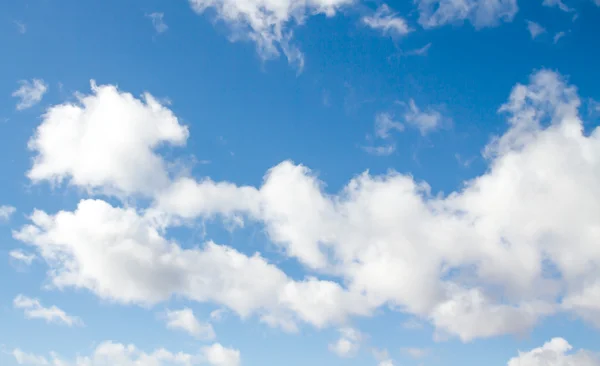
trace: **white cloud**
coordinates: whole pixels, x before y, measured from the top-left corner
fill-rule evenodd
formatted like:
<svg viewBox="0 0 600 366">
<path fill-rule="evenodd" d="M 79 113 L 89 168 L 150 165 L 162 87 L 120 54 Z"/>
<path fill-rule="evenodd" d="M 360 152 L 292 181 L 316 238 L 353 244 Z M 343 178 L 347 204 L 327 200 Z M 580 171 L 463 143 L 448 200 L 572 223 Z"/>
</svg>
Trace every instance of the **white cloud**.
<svg viewBox="0 0 600 366">
<path fill-rule="evenodd" d="M 26 318 L 31 319 L 42 319 L 49 323 L 55 323 L 70 326 L 80 326 L 84 324 L 79 317 L 68 315 L 67 313 L 55 306 L 52 306 L 48 308 L 42 306 L 38 299 L 30 298 L 20 294 L 13 301 L 13 306 L 17 309 L 22 309 Z"/>
<path fill-rule="evenodd" d="M 438 335 L 454 335 L 465 341 L 502 334 L 526 332 L 541 317 L 561 311 L 577 314 L 592 323 L 600 324 L 600 278 L 597 271 L 600 259 L 596 244 L 600 238 L 600 191 L 596 178 L 600 171 L 600 128 L 585 136 L 578 110 L 581 103 L 576 90 L 556 73 L 544 69 L 532 75 L 527 85 L 517 84 L 500 110 L 508 116 L 508 130 L 485 147 L 490 166 L 487 172 L 467 182 L 461 190 L 446 195 L 432 194 L 429 185 L 393 171 L 375 177 L 367 172 L 355 177 L 338 193 L 324 192 L 324 184 L 308 168 L 286 161 L 268 170 L 260 187 L 244 186 L 182 177 L 158 193 L 152 209 L 143 214 L 131 208 L 117 208 L 98 200 L 82 200 L 75 212 L 63 211 L 51 215 L 38 210 L 31 216 L 32 224 L 14 233 L 14 237 L 33 246 L 50 267 L 49 276 L 54 286 L 86 288 L 103 298 L 125 303 L 156 303 L 177 295 L 200 302 L 212 302 L 228 308 L 243 317 L 255 314 L 263 321 L 292 331 L 299 320 L 319 327 L 342 324 L 348 316 L 367 315 L 384 305 L 432 323 Z M 258 254 L 249 257 L 232 249 L 210 242 L 199 248 L 184 249 L 164 237 L 163 226 L 153 218 L 153 212 L 173 218 L 196 219 L 211 217 L 247 219 L 263 224 L 271 241 L 314 273 L 331 275 L 345 285 L 310 277 L 296 282 Z"/>
<path fill-rule="evenodd" d="M 168 185 L 169 180 L 165 165 L 161 157 L 154 153 L 154 149 L 166 144 L 177 145 L 185 144 L 188 134 L 187 127 L 182 126 L 170 110 L 162 105 L 147 92 L 141 102 L 130 94 L 121 92 L 114 86 L 98 86 L 92 81 L 92 95 L 77 94 L 78 103 L 74 104 L 67 103 L 53 106 L 43 115 L 42 122 L 29 142 L 29 149 L 36 153 L 32 168 L 27 174 L 32 181 L 37 182 L 45 180 L 55 183 L 60 183 L 66 180 L 71 184 L 90 190 L 101 188 L 105 193 L 132 194 L 136 193 L 151 194 L 156 190 Z"/>
<path fill-rule="evenodd" d="M 429 43 L 424 46 L 420 48 L 411 50 L 404 52 L 405 55 L 409 55 L 409 56 L 413 55 L 420 56 L 424 56 L 428 54 L 428 52 L 432 45 L 432 43 Z"/>
<path fill-rule="evenodd" d="M 14 21 L 16 28 L 17 26 L 17 31 L 21 34 L 25 34 L 27 30 L 26 24 L 23 23 L 19 21 Z"/>
<path fill-rule="evenodd" d="M 1 205 L 0 208 L 0 222 L 4 221 L 8 221 L 12 215 L 16 212 L 16 208 L 12 206 L 6 205 Z"/>
<path fill-rule="evenodd" d="M 370 146 L 362 146 L 362 149 L 366 151 L 368 153 L 372 155 L 381 156 L 388 156 L 395 152 L 396 150 L 396 145 L 394 144 L 386 144 L 388 145 Z"/>
<path fill-rule="evenodd" d="M 540 347 L 527 352 L 519 352 L 519 356 L 509 359 L 507 366 L 600 366 L 600 358 L 597 354 L 584 350 L 580 350 L 576 352 L 572 352 L 573 348 L 564 338 L 554 338 Z"/>
<path fill-rule="evenodd" d="M 237 366 L 241 364 L 240 357 L 240 352 L 237 350 L 231 348 L 227 348 L 216 342 L 214 345 L 208 346 L 202 348 L 202 353 L 204 357 L 209 364 L 213 366 Z"/>
<path fill-rule="evenodd" d="M 536 38 L 540 35 L 546 32 L 546 29 L 539 24 L 535 22 L 527 20 L 526 22 L 527 24 L 527 28 L 530 34 L 532 39 Z"/>
<path fill-rule="evenodd" d="M 559 40 L 563 38 L 566 34 L 566 32 L 562 31 L 560 32 L 558 32 L 554 35 L 553 40 L 554 44 L 558 43 Z"/>
<path fill-rule="evenodd" d="M 188 308 L 184 308 L 180 310 L 167 310 L 166 314 L 167 326 L 168 328 L 182 330 L 199 339 L 204 340 L 211 340 L 215 338 L 215 333 L 211 324 L 207 323 L 201 323 L 195 316 L 192 310 Z"/>
<path fill-rule="evenodd" d="M 440 111 L 437 110 L 432 107 L 427 108 L 427 110 L 421 110 L 416 104 L 413 99 L 410 99 L 408 105 L 408 110 L 404 115 L 405 123 L 418 129 L 423 136 L 440 128 L 444 122 L 444 118 Z"/>
<path fill-rule="evenodd" d="M 482 28 L 495 26 L 504 21 L 511 22 L 518 10 L 518 8 L 516 0 L 416 0 L 420 12 L 419 23 L 425 28 L 433 28 L 449 24 L 458 23 L 467 20 L 471 22 L 475 28 Z"/>
<path fill-rule="evenodd" d="M 199 354 L 192 354 L 180 352 L 174 353 L 163 348 L 159 348 L 149 353 L 144 352 L 131 344 L 127 345 L 110 341 L 105 341 L 98 345 L 90 356 L 78 356 L 72 360 L 67 360 L 61 357 L 54 352 L 50 352 L 49 357 L 26 353 L 19 349 L 13 350 L 12 354 L 19 365 L 89 366 L 104 366 L 108 365 L 129 366 L 174 366 L 178 365 L 183 366 L 203 365 L 220 366 L 238 366 L 240 362 L 240 354 L 238 350 L 224 347 L 217 343 L 203 348 Z"/>
<path fill-rule="evenodd" d="M 394 12 L 385 4 L 382 4 L 372 16 L 365 16 L 361 21 L 369 27 L 380 31 L 384 34 L 396 35 L 400 36 L 408 34 L 412 31 L 405 19 L 399 16 Z"/>
<path fill-rule="evenodd" d="M 168 27 L 164 20 L 164 13 L 160 12 L 154 12 L 147 15 L 147 16 L 152 22 L 153 27 L 154 27 L 156 32 L 160 34 L 166 32 L 168 29 Z"/>
<path fill-rule="evenodd" d="M 430 351 L 429 349 L 413 347 L 406 347 L 401 349 L 402 352 L 406 354 L 415 359 L 419 359 L 424 357 L 428 355 Z"/>
<path fill-rule="evenodd" d="M 565 12 L 573 12 L 574 10 L 575 9 L 571 8 L 565 4 L 562 0 L 544 0 L 542 4 L 547 7 L 556 7 Z"/>
<path fill-rule="evenodd" d="M 291 64 L 296 64 L 298 68 L 302 69 L 304 62 L 302 53 L 290 42 L 292 37 L 294 25 L 302 24 L 306 17 L 322 13 L 328 17 L 334 16 L 340 8 L 352 4 L 355 0 L 280 0 L 276 1 L 260 0 L 189 0 L 193 10 L 199 14 L 203 13 L 208 9 L 212 9 L 216 12 L 218 19 L 229 25 L 232 31 L 232 40 L 248 39 L 255 42 L 260 56 L 264 59 L 268 59 L 278 57 L 282 51 Z"/>
<path fill-rule="evenodd" d="M 375 133 L 376 137 L 385 139 L 390 137 L 390 131 L 404 131 L 404 125 L 399 122 L 394 120 L 394 116 L 389 113 L 383 112 L 377 114 L 375 120 Z"/>
<path fill-rule="evenodd" d="M 28 254 L 21 250 L 17 249 L 9 252 L 9 256 L 13 259 L 22 262 L 27 265 L 31 265 L 31 264 L 36 257 L 36 255 L 34 254 Z"/>
<path fill-rule="evenodd" d="M 17 110 L 24 110 L 29 108 L 40 102 L 47 91 L 48 87 L 43 80 L 39 79 L 32 79 L 31 81 L 23 80 L 19 81 L 20 86 L 17 90 L 12 93 L 12 96 L 20 99 L 16 107 Z"/>
<path fill-rule="evenodd" d="M 348 358 L 354 356 L 359 349 L 363 336 L 358 330 L 351 328 L 346 327 L 339 329 L 340 334 L 340 338 L 336 342 L 329 345 L 329 349 L 340 357 Z"/>
</svg>

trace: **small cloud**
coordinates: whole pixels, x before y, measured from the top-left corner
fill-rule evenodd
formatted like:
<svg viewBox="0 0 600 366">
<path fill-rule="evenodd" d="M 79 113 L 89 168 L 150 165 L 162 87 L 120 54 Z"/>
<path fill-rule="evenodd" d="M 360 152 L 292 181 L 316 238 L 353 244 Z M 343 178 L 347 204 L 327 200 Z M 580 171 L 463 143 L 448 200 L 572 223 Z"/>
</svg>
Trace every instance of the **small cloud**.
<svg viewBox="0 0 600 366">
<path fill-rule="evenodd" d="M 546 32 L 546 30 L 544 27 L 537 23 L 529 20 L 526 21 L 527 25 L 527 28 L 530 34 L 532 39 L 536 38 L 540 35 Z"/>
<path fill-rule="evenodd" d="M 172 310 L 167 310 L 166 315 L 167 329 L 183 330 L 195 338 L 203 340 L 213 340 L 216 336 L 214 330 L 211 324 L 201 323 L 195 316 L 192 310 L 188 308 L 183 308 L 185 309 L 170 311 Z"/>
<path fill-rule="evenodd" d="M 423 328 L 423 324 L 416 319 L 412 318 L 402 323 L 402 327 L 405 329 L 412 330 L 421 329 Z"/>
<path fill-rule="evenodd" d="M 9 252 L 9 257 L 14 260 L 19 261 L 29 266 L 33 261 L 36 257 L 36 255 L 34 254 L 29 254 L 19 249 L 17 249 Z"/>
<path fill-rule="evenodd" d="M 388 349 L 373 349 L 372 351 L 375 358 L 378 362 L 378 366 L 394 366 L 393 360 L 391 359 L 387 350 Z"/>
<path fill-rule="evenodd" d="M 362 148 L 368 153 L 372 155 L 381 156 L 388 156 L 392 154 L 396 149 L 396 148 L 395 144 L 388 144 L 390 145 L 372 146 L 363 146 Z"/>
<path fill-rule="evenodd" d="M 52 306 L 48 308 L 42 306 L 38 299 L 28 297 L 20 294 L 13 301 L 14 308 L 24 310 L 25 317 L 29 319 L 44 319 L 48 323 L 55 323 L 69 326 L 81 326 L 84 324 L 79 317 L 71 316 L 66 313 L 62 310 L 55 306 Z"/>
<path fill-rule="evenodd" d="M 427 110 L 422 110 L 418 107 L 413 99 L 410 99 L 408 105 L 408 109 L 404 116 L 405 123 L 418 129 L 423 136 L 440 128 L 444 122 L 444 118 L 441 113 L 432 107 L 427 108 Z"/>
<path fill-rule="evenodd" d="M 419 359 L 425 357 L 429 352 L 429 350 L 424 348 L 408 347 L 406 348 L 402 348 L 401 351 L 405 354 L 415 359 Z"/>
<path fill-rule="evenodd" d="M 375 118 L 375 135 L 380 138 L 385 139 L 390 138 L 390 131 L 396 130 L 400 132 L 404 130 L 404 125 L 397 121 L 395 121 L 392 114 L 386 112 L 382 112 L 377 114 Z"/>
<path fill-rule="evenodd" d="M 391 10 L 386 4 L 380 6 L 372 16 L 365 16 L 362 20 L 364 24 L 373 29 L 381 31 L 385 35 L 391 35 L 402 36 L 411 32 L 412 30 L 408 25 L 405 19 L 401 17 L 396 13 Z"/>
<path fill-rule="evenodd" d="M 12 94 L 13 97 L 20 98 L 20 100 L 16 107 L 17 110 L 23 110 L 31 107 L 38 103 L 42 100 L 43 96 L 47 91 L 48 87 L 43 80 L 39 79 L 33 79 L 30 81 L 23 80 L 19 81 L 20 87 L 15 91 Z"/>
<path fill-rule="evenodd" d="M 16 212 L 16 208 L 12 206 L 7 205 L 4 205 L 0 206 L 0 222 L 4 221 L 8 221 L 12 215 Z"/>
<path fill-rule="evenodd" d="M 562 0 L 544 0 L 542 4 L 543 6 L 550 7 L 555 7 L 565 12 L 571 12 L 576 11 L 572 8 L 571 8 L 565 4 Z"/>
<path fill-rule="evenodd" d="M 27 28 L 25 24 L 19 21 L 16 21 L 14 22 L 18 32 L 21 34 L 25 34 L 27 30 Z"/>
<path fill-rule="evenodd" d="M 409 56 L 413 55 L 420 56 L 424 56 L 428 54 L 428 52 L 432 45 L 432 43 L 429 43 L 424 46 L 420 48 L 404 52 L 405 55 L 409 55 Z"/>
<path fill-rule="evenodd" d="M 340 338 L 336 342 L 329 345 L 329 349 L 336 354 L 341 357 L 347 358 L 354 356 L 360 347 L 360 343 L 363 337 L 363 335 L 358 331 L 352 328 L 339 328 Z"/>
<path fill-rule="evenodd" d="M 223 308 L 221 308 L 212 311 L 209 316 L 210 320 L 214 322 L 217 322 L 222 320 L 227 310 Z"/>
<path fill-rule="evenodd" d="M 160 12 L 153 12 L 155 13 L 147 14 L 146 16 L 151 19 L 153 25 L 157 33 L 160 34 L 165 32 L 169 29 L 167 25 L 164 21 L 164 13 Z"/>
<path fill-rule="evenodd" d="M 557 44 L 559 40 L 565 36 L 566 34 L 566 32 L 562 31 L 560 32 L 558 32 L 554 35 L 553 40 L 554 44 Z"/>
</svg>

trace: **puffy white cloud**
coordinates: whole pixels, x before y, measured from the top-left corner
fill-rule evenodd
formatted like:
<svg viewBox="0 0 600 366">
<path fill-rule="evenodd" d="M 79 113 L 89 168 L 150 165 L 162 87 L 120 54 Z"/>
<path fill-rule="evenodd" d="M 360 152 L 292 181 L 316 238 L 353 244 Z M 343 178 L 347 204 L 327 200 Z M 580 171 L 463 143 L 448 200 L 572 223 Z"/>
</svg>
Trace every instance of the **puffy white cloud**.
<svg viewBox="0 0 600 366">
<path fill-rule="evenodd" d="M 210 346 L 206 346 L 202 348 L 202 353 L 204 357 L 209 364 L 213 366 L 237 366 L 241 364 L 240 357 L 240 352 L 237 350 L 231 348 L 227 348 L 218 343 L 215 343 Z"/>
<path fill-rule="evenodd" d="M 31 81 L 23 80 L 19 81 L 20 86 L 17 90 L 12 93 L 12 96 L 20 99 L 16 107 L 17 110 L 22 110 L 30 108 L 40 102 L 48 89 L 47 84 L 43 80 L 39 79 L 32 79 Z"/>
<path fill-rule="evenodd" d="M 408 34 L 412 31 L 405 19 L 401 17 L 390 9 L 385 3 L 378 8 L 374 14 L 370 16 L 366 16 L 362 18 L 363 23 L 369 27 L 380 31 L 384 34 L 396 35 L 400 36 Z"/>
<path fill-rule="evenodd" d="M 201 323 L 196 317 L 191 309 L 187 308 L 184 308 L 179 310 L 167 310 L 166 314 L 167 328 L 173 329 L 182 330 L 199 339 L 206 340 L 210 340 L 215 338 L 215 333 L 211 324 L 207 323 Z"/>
<path fill-rule="evenodd" d="M 424 28 L 432 28 L 467 20 L 471 22 L 475 28 L 480 28 L 496 26 L 503 21 L 512 21 L 518 10 L 517 0 L 417 0 L 420 15 L 419 22 Z"/>
<path fill-rule="evenodd" d="M 12 215 L 16 212 L 16 208 L 12 206 L 6 205 L 1 205 L 0 208 L 0 222 L 9 220 Z"/>
<path fill-rule="evenodd" d="M 526 21 L 527 25 L 527 28 L 530 34 L 532 39 L 536 38 L 540 35 L 546 32 L 546 29 L 538 23 L 531 21 L 527 20 L 529 21 Z"/>
<path fill-rule="evenodd" d="M 22 262 L 27 265 L 31 265 L 31 264 L 36 257 L 36 255 L 35 254 L 27 253 L 22 250 L 18 249 L 16 249 L 9 252 L 9 257 L 14 260 Z"/>
<path fill-rule="evenodd" d="M 293 31 L 293 25 L 303 23 L 306 17 L 322 13 L 328 17 L 333 17 L 340 8 L 352 4 L 355 0 L 220 0 L 189 0 L 193 10 L 198 13 L 203 13 L 208 9 L 212 9 L 216 12 L 218 19 L 229 25 L 232 31 L 232 40 L 249 39 L 255 42 L 260 56 L 266 59 L 278 57 L 282 51 L 291 63 L 295 64 L 301 69 L 304 63 L 303 56 L 299 50 L 290 43 Z"/>
<path fill-rule="evenodd" d="M 311 279 L 299 282 L 292 281 L 280 270 L 257 254 L 249 257 L 231 248 L 208 242 L 201 248 L 184 249 L 163 237 L 154 220 L 141 216 L 132 208 L 116 208 L 101 200 L 82 200 L 74 212 L 61 211 L 54 215 L 36 210 L 31 217 L 32 224 L 14 233 L 15 238 L 34 246 L 52 270 L 48 273 L 53 285 L 59 288 L 72 287 L 88 289 L 103 298 L 122 303 L 155 304 L 177 294 L 199 302 L 212 302 L 226 306 L 243 317 L 258 313 L 265 316 L 264 321 L 281 326 L 286 321 L 292 325 L 296 318 L 322 327 L 333 321 L 342 321 L 347 314 L 366 314 L 366 306 L 360 297 L 348 294 L 336 283 Z"/>
<path fill-rule="evenodd" d="M 129 194 L 138 193 L 149 194 L 168 185 L 169 180 L 164 161 L 153 150 L 163 145 L 183 145 L 188 137 L 187 127 L 181 125 L 172 112 L 147 92 L 140 101 L 130 94 L 121 92 L 114 85 L 98 86 L 92 81 L 92 95 L 77 95 L 78 103 L 68 103 L 52 106 L 43 116 L 42 122 L 29 142 L 29 149 L 35 152 L 34 163 L 27 176 L 35 182 L 46 180 L 57 184 L 67 179 L 70 184 L 92 190 L 100 188 L 110 193 Z"/>
<path fill-rule="evenodd" d="M 340 338 L 336 342 L 329 345 L 329 349 L 336 354 L 341 357 L 345 358 L 354 356 L 360 347 L 360 343 L 363 339 L 363 335 L 359 331 L 355 329 L 346 327 L 339 329 L 340 334 Z"/>
<path fill-rule="evenodd" d="M 580 350 L 576 352 L 570 352 L 574 349 L 564 338 L 554 338 L 540 347 L 527 352 L 519 352 L 519 356 L 509 359 L 507 366 L 600 366 L 600 359 L 599 355 L 593 353 L 585 350 Z"/>
<path fill-rule="evenodd" d="M 147 16 L 151 21 L 154 28 L 157 33 L 163 33 L 167 31 L 168 27 L 164 20 L 164 13 L 160 12 L 154 12 L 147 15 Z"/>
<path fill-rule="evenodd" d="M 174 353 L 163 348 L 156 349 L 148 354 L 131 344 L 127 345 L 110 341 L 105 341 L 98 345 L 90 356 L 79 356 L 71 360 L 66 360 L 52 351 L 48 357 L 26 353 L 19 349 L 15 349 L 12 353 L 17 363 L 23 365 L 86 366 L 106 366 L 110 365 L 129 366 L 184 366 L 201 365 L 222 366 L 238 366 L 240 362 L 240 354 L 238 350 L 224 347 L 218 343 L 202 348 L 198 354 L 191 354 L 180 352 Z"/>
<path fill-rule="evenodd" d="M 84 324 L 79 317 L 69 315 L 64 311 L 56 306 L 46 307 L 42 306 L 39 300 L 34 298 L 30 298 L 21 294 L 19 294 L 13 301 L 13 306 L 17 309 L 22 309 L 26 318 L 31 319 L 43 319 L 49 323 L 55 323 L 70 326 L 80 326 Z"/>
<path fill-rule="evenodd" d="M 55 286 L 87 288 L 102 297 L 116 301 L 151 304 L 179 295 L 195 301 L 209 301 L 229 308 L 242 317 L 257 314 L 264 322 L 294 331 L 298 319 L 320 327 L 343 322 L 348 315 L 369 315 L 381 305 L 431 321 L 439 335 L 456 335 L 464 341 L 508 333 L 521 333 L 533 326 L 540 317 L 559 311 L 569 311 L 600 325 L 599 276 L 600 253 L 596 244 L 600 238 L 600 189 L 596 183 L 600 172 L 600 129 L 584 135 L 578 109 L 581 103 L 575 87 L 553 71 L 542 70 L 532 75 L 527 85 L 517 84 L 500 110 L 508 116 L 509 128 L 484 149 L 490 164 L 487 172 L 467 182 L 461 190 L 445 195 L 432 195 L 429 185 L 393 171 L 374 177 L 367 172 L 353 178 L 339 193 L 325 192 L 324 184 L 306 167 L 286 161 L 268 170 L 261 187 L 239 186 L 229 183 L 180 177 L 158 193 L 153 208 L 143 215 L 131 208 L 115 208 L 103 201 L 83 200 L 74 212 L 62 211 L 52 215 L 38 210 L 31 216 L 32 224 L 14 233 L 16 238 L 34 246 L 50 267 L 50 279 Z M 176 219 L 218 217 L 253 220 L 264 225 L 270 240 L 315 273 L 333 276 L 338 282 L 309 278 L 295 282 L 258 254 L 249 257 L 233 249 L 210 242 L 200 248 L 185 249 L 166 239 L 152 212 Z"/>
</svg>

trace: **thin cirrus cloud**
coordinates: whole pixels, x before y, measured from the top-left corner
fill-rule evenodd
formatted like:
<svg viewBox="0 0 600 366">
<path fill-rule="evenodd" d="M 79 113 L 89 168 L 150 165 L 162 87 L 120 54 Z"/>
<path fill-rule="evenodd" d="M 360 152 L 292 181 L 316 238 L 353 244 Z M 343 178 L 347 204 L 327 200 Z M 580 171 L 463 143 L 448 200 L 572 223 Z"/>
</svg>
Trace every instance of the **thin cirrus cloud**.
<svg viewBox="0 0 600 366">
<path fill-rule="evenodd" d="M 150 19 L 155 30 L 158 34 L 164 33 L 168 30 L 168 26 L 165 21 L 164 18 L 164 13 L 160 12 L 155 12 L 145 15 Z"/>
<path fill-rule="evenodd" d="M 69 326 L 82 326 L 83 324 L 82 320 L 78 317 L 69 315 L 64 311 L 56 306 L 46 307 L 42 306 L 39 300 L 34 298 L 30 298 L 24 295 L 20 294 L 13 300 L 13 306 L 17 309 L 23 310 L 26 318 L 31 319 L 42 319 L 49 323 L 54 323 Z"/>
<path fill-rule="evenodd" d="M 9 257 L 14 260 L 24 263 L 26 265 L 31 265 L 34 260 L 35 260 L 36 256 L 35 254 L 29 254 L 20 249 L 16 249 L 9 252 Z"/>
<path fill-rule="evenodd" d="M 476 29 L 496 26 L 503 22 L 511 22 L 518 11 L 517 0 L 471 0 L 459 1 L 437 0 L 416 0 L 419 12 L 419 24 L 425 28 L 434 28 L 450 24 L 454 24 L 469 21 Z"/>
<path fill-rule="evenodd" d="M 392 11 L 388 5 L 382 4 L 373 15 L 363 17 L 362 21 L 366 26 L 379 31 L 386 35 L 399 36 L 405 35 L 411 32 L 412 30 L 408 25 L 405 19 L 401 17 L 396 13 Z"/>
<path fill-rule="evenodd" d="M 185 143 L 186 130 L 166 107 L 143 102 L 110 86 L 99 88 L 112 96 L 107 99 L 98 91 L 84 97 L 76 118 L 70 118 L 69 131 L 84 131 L 92 121 L 87 115 L 102 110 L 123 112 L 114 115 L 120 129 L 140 138 L 119 140 L 127 144 L 127 150 L 106 136 L 113 125 L 96 125 L 96 148 L 111 157 L 109 165 L 95 164 L 90 171 L 80 170 L 78 159 L 60 159 L 63 150 L 78 157 L 92 153 L 79 135 L 61 134 L 63 110 L 72 104 L 56 105 L 45 115 L 30 147 L 37 155 L 31 171 L 37 171 L 35 182 L 63 180 L 93 192 L 132 193 L 143 192 L 154 201 L 149 208 L 119 207 L 98 198 L 81 199 L 76 209 L 53 212 L 34 210 L 29 223 L 13 233 L 16 239 L 31 246 L 49 267 L 48 280 L 58 288 L 84 288 L 101 298 L 129 304 L 156 304 L 176 296 L 196 302 L 216 304 L 243 318 L 253 315 L 267 325 L 296 332 L 300 323 L 318 328 L 343 326 L 349 318 L 371 316 L 384 305 L 431 324 L 438 337 L 456 337 L 463 341 L 526 332 L 547 316 L 565 311 L 600 327 L 600 308 L 594 299 L 600 286 L 595 269 L 600 262 L 596 247 L 600 192 L 594 181 L 600 166 L 593 157 L 600 148 L 595 130 L 584 136 L 579 108 L 581 101 L 576 89 L 557 73 L 543 69 L 531 75 L 527 83 L 515 85 L 500 111 L 507 119 L 509 128 L 485 147 L 491 168 L 466 183 L 464 189 L 444 195 L 433 195 L 428 184 L 394 171 L 374 176 L 366 172 L 351 179 L 337 195 L 323 192 L 324 183 L 308 168 L 286 160 L 268 170 L 260 187 L 181 175 L 176 178 L 165 173 L 165 160 L 153 149 L 166 137 Z M 191 249 L 163 237 L 165 227 L 215 217 L 261 223 L 270 241 L 313 273 L 334 274 L 339 281 L 320 279 L 317 275 L 296 281 L 258 253 L 250 256 L 212 241 Z M 424 110 L 408 104 L 411 126 L 429 129 L 436 118 L 418 118 Z M 127 161 L 131 151 L 139 151 L 154 164 L 148 166 Z M 160 185 L 150 185 L 136 175 L 164 177 Z M 549 277 L 543 267 L 550 261 L 560 275 Z M 140 116 L 151 123 L 139 124 Z"/>
<path fill-rule="evenodd" d="M 44 81 L 40 79 L 33 79 L 29 81 L 27 80 L 21 80 L 19 83 L 20 87 L 12 93 L 12 96 L 19 99 L 19 101 L 16 106 L 16 109 L 20 111 L 30 108 L 39 103 L 48 89 L 48 85 Z"/>
</svg>

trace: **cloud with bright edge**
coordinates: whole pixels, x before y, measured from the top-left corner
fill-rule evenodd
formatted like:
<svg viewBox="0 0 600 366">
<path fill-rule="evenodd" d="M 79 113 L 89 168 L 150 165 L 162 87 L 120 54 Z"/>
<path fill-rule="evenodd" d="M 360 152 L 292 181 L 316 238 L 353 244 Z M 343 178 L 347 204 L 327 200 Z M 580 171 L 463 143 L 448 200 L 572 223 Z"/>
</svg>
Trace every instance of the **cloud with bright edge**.
<svg viewBox="0 0 600 366">
<path fill-rule="evenodd" d="M 54 323 L 69 326 L 82 326 L 83 324 L 82 320 L 78 317 L 69 315 L 64 311 L 56 306 L 46 307 L 42 306 L 39 300 L 34 298 L 30 298 L 24 295 L 20 294 L 13 300 L 13 305 L 16 309 L 20 309 L 24 311 L 24 314 L 27 319 L 42 319 L 49 323 Z"/>
<path fill-rule="evenodd" d="M 424 28 L 434 28 L 450 24 L 461 23 L 465 21 L 471 22 L 476 29 L 496 26 L 503 22 L 511 22 L 518 11 L 517 0 L 466 0 L 462 1 L 450 0 L 416 0 L 419 12 L 419 23 Z"/>
<path fill-rule="evenodd" d="M 531 75 L 529 83 L 516 85 L 499 111 L 508 117 L 508 130 L 485 147 L 489 171 L 465 183 L 464 189 L 445 195 L 433 195 L 429 186 L 397 171 L 374 177 L 367 172 L 352 178 L 339 194 L 324 193 L 324 185 L 308 168 L 286 160 L 267 171 L 260 188 L 185 176 L 170 180 L 161 158 L 151 150 L 165 135 L 185 143 L 186 131 L 167 108 L 150 102 L 144 103 L 109 86 L 98 88 L 109 95 L 96 92 L 81 105 L 57 104 L 46 114 L 33 139 L 45 142 L 29 174 L 44 166 L 36 181 L 68 179 L 70 184 L 101 191 L 117 187 L 128 192 L 144 192 L 155 199 L 148 210 L 116 207 L 100 199 L 83 199 L 75 210 L 50 213 L 36 209 L 30 217 L 31 223 L 14 232 L 14 237 L 33 248 L 49 267 L 48 278 L 54 287 L 87 289 L 102 298 L 120 303 L 157 304 L 175 295 L 228 308 L 243 318 L 253 315 L 272 326 L 294 331 L 299 321 L 318 327 L 341 325 L 351 316 L 369 316 L 383 305 L 432 323 L 438 336 L 453 335 L 463 340 L 526 332 L 545 316 L 566 311 L 600 327 L 600 277 L 596 269 L 600 261 L 597 243 L 600 238 L 600 189 L 596 183 L 600 168 L 600 129 L 585 135 L 578 111 L 581 103 L 576 88 L 556 72 L 542 70 Z M 211 241 L 187 250 L 167 236 L 169 226 L 195 220 L 237 217 L 263 224 L 270 240 L 317 275 L 294 281 L 258 253 L 250 256 Z M 83 133 L 58 134 L 66 123 L 73 132 L 90 123 L 99 137 L 94 148 L 111 157 L 110 164 L 83 164 L 77 159 L 60 160 L 64 148 L 73 156 L 91 154 Z M 110 113 L 115 105 L 119 111 L 119 129 L 140 139 L 123 138 L 124 147 L 107 137 L 114 125 L 93 123 L 97 114 Z M 155 165 L 133 164 L 128 159 L 129 151 L 140 151 Z M 147 179 L 137 179 L 138 175 L 163 177 L 163 184 L 148 186 Z M 171 133 L 158 134 L 156 126 L 162 126 Z M 337 280 L 319 280 L 320 273 Z"/>
<path fill-rule="evenodd" d="M 509 359 L 507 366 L 600 366 L 600 356 L 589 351 L 583 350 L 579 350 L 576 352 L 572 352 L 573 348 L 564 338 L 553 338 L 542 346 L 527 352 L 519 352 L 519 356 Z"/>
<path fill-rule="evenodd" d="M 149 353 L 143 351 L 131 344 L 123 344 L 110 341 L 104 341 L 98 345 L 90 356 L 78 356 L 72 360 L 67 360 L 52 352 L 49 357 L 24 352 L 20 349 L 13 349 L 12 354 L 18 364 L 35 366 L 40 365 L 73 366 L 105 366 L 109 365 L 128 366 L 187 366 L 198 365 L 221 366 L 240 366 L 240 355 L 238 350 L 225 347 L 218 343 L 203 347 L 197 354 L 192 354 L 180 352 L 175 353 L 163 348 L 157 349 Z"/>
<path fill-rule="evenodd" d="M 185 308 L 178 310 L 166 310 L 166 324 L 168 329 L 182 330 L 199 339 L 204 340 L 213 340 L 216 336 L 214 330 L 211 324 L 207 323 L 201 323 L 196 317 L 191 309 L 187 308 Z"/>
<path fill-rule="evenodd" d="M 20 87 L 12 93 L 12 96 L 19 99 L 16 109 L 20 111 L 30 108 L 39 103 L 48 89 L 48 85 L 44 81 L 40 79 L 32 79 L 31 81 L 23 80 L 19 81 Z"/>
</svg>

